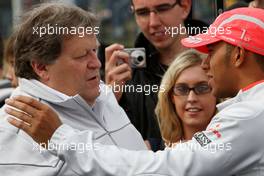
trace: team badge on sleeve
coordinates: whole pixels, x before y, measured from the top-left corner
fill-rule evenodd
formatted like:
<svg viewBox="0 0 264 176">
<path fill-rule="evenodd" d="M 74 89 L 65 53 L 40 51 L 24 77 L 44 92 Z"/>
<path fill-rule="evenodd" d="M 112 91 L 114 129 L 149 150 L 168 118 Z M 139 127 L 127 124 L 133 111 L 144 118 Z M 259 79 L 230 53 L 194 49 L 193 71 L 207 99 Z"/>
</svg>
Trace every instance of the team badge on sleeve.
<svg viewBox="0 0 264 176">
<path fill-rule="evenodd" d="M 198 132 L 194 134 L 194 137 L 201 146 L 203 147 L 212 142 L 203 132 Z"/>
</svg>

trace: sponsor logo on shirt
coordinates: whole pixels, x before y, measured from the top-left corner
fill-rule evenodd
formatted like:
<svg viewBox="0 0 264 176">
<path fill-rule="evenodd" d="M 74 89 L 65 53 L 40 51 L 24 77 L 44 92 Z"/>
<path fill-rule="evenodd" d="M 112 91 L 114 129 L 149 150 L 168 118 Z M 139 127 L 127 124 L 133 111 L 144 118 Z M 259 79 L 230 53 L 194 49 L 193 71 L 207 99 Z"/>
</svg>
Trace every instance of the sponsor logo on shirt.
<svg viewBox="0 0 264 176">
<path fill-rule="evenodd" d="M 203 132 L 198 132 L 194 134 L 194 137 L 201 146 L 203 147 L 207 145 L 212 142 Z"/>
</svg>

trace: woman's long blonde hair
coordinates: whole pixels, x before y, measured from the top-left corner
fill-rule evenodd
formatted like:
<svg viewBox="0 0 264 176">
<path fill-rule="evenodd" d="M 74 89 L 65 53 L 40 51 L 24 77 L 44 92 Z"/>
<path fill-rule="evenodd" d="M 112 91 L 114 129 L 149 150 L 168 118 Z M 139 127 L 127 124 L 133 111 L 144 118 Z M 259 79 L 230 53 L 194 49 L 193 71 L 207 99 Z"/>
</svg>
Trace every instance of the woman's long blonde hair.
<svg viewBox="0 0 264 176">
<path fill-rule="evenodd" d="M 201 64 L 203 55 L 198 53 L 194 50 L 187 50 L 177 56 L 168 69 L 164 75 L 161 84 L 160 90 L 158 94 L 158 102 L 156 107 L 155 112 L 157 116 L 162 137 L 166 145 L 170 145 L 172 143 L 178 142 L 183 136 L 183 130 L 181 122 L 175 109 L 175 107 L 172 101 L 173 88 L 177 79 L 184 70 L 190 67 L 195 66 Z"/>
</svg>

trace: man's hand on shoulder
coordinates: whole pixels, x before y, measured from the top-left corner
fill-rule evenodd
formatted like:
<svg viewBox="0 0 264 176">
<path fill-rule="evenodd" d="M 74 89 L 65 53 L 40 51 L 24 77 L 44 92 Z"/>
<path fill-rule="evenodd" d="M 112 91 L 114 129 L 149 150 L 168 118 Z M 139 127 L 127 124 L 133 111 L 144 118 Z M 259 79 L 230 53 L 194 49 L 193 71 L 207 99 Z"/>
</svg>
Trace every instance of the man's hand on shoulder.
<svg viewBox="0 0 264 176">
<path fill-rule="evenodd" d="M 24 96 L 17 96 L 6 100 L 6 104 L 14 108 L 6 107 L 5 111 L 11 116 L 7 119 L 9 123 L 24 131 L 34 139 L 37 143 L 47 145 L 53 134 L 56 130 L 62 123 L 59 118 L 56 112 L 52 108 L 47 105 L 36 100 L 30 97 Z"/>
</svg>

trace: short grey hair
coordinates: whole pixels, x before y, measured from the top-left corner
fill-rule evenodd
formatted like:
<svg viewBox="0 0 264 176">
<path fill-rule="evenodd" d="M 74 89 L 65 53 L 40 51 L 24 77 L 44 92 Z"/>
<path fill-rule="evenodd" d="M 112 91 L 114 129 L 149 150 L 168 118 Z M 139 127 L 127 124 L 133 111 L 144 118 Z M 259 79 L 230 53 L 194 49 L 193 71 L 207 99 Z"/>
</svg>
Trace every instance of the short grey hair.
<svg viewBox="0 0 264 176">
<path fill-rule="evenodd" d="M 55 62 L 55 61 L 61 53 L 62 45 L 64 40 L 73 36 L 72 34 L 46 34 L 40 37 L 39 35 L 34 34 L 34 29 L 38 28 L 36 27 L 58 26 L 70 28 L 73 27 L 95 27 L 98 23 L 97 19 L 95 15 L 80 8 L 76 6 L 68 4 L 56 3 L 46 3 L 32 9 L 28 12 L 22 17 L 22 21 L 17 30 L 17 36 L 14 47 L 15 59 L 15 72 L 18 77 L 29 79 L 39 79 L 38 75 L 36 74 L 31 66 L 32 61 L 35 60 L 40 63 L 45 64 L 51 64 Z"/>
</svg>

